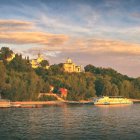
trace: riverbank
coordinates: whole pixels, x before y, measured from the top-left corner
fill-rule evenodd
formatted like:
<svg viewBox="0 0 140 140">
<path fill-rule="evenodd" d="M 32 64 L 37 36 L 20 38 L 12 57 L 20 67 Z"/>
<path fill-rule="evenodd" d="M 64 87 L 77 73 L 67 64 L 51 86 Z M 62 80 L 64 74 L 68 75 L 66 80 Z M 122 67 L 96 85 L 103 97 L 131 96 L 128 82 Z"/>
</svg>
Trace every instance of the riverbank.
<svg viewBox="0 0 140 140">
<path fill-rule="evenodd" d="M 55 105 L 62 105 L 66 104 L 77 105 L 75 104 L 79 105 L 77 104 L 81 105 L 88 104 L 92 104 L 92 105 L 94 104 L 93 101 L 84 101 L 86 100 L 82 101 L 69 101 L 65 100 L 67 101 L 21 101 L 9 102 L 7 105 L 6 103 L 7 107 L 25 108 L 38 108 L 46 106 Z M 140 103 L 140 99 L 131 99 L 129 100 L 133 101 L 134 105 L 136 103 Z M 9 105 L 10 103 L 10 107 Z"/>
<path fill-rule="evenodd" d="M 64 104 L 64 102 L 58 101 L 18 101 L 14 102 L 11 102 L 11 107 L 18 107 L 29 108 L 38 107 L 42 107 L 46 105 L 60 105 Z"/>
<path fill-rule="evenodd" d="M 27 108 L 42 107 L 48 105 L 57 105 L 70 104 L 74 104 L 72 105 L 77 104 L 93 104 L 93 102 L 89 101 L 17 101 L 15 102 L 11 102 L 11 107 L 18 107 Z"/>
<path fill-rule="evenodd" d="M 27 107 L 42 107 L 46 105 L 56 105 L 71 104 L 73 105 L 78 104 L 94 104 L 93 101 L 18 101 L 16 102 L 11 102 L 11 106 L 16 107 L 24 107 L 22 108 Z M 140 99 L 131 99 L 130 100 L 134 102 L 132 103 L 140 103 Z"/>
</svg>

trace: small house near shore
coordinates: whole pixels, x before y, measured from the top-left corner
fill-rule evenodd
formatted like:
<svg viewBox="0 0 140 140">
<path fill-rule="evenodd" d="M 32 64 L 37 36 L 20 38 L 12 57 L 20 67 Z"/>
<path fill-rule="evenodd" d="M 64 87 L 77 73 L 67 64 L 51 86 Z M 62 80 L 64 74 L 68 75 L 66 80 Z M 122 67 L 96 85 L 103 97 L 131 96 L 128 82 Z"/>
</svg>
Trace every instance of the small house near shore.
<svg viewBox="0 0 140 140">
<path fill-rule="evenodd" d="M 60 88 L 59 90 L 61 98 L 67 99 L 65 98 L 67 98 L 68 90 L 65 88 Z"/>
</svg>

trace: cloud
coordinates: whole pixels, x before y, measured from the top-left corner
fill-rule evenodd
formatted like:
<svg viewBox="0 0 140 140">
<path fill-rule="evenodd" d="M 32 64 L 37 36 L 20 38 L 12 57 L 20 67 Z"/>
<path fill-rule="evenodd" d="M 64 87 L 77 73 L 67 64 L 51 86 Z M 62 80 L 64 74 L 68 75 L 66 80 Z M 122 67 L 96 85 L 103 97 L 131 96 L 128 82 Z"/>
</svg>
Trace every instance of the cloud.
<svg viewBox="0 0 140 140">
<path fill-rule="evenodd" d="M 57 17 L 46 16 L 46 14 L 42 13 L 39 17 L 41 18 L 37 20 L 38 25 L 41 27 L 41 26 L 45 27 L 49 30 L 57 32 L 63 32 L 61 31 L 68 33 L 77 33 L 80 34 L 78 33 L 86 34 L 84 33 L 88 34 L 90 33 L 90 29 L 89 28 L 85 26 L 81 26 L 76 24 L 71 21 L 68 21 L 65 19 Z"/>
<path fill-rule="evenodd" d="M 123 53 L 124 57 L 126 55 L 140 55 L 140 44 L 130 43 L 124 41 L 114 40 L 97 39 L 95 38 L 82 38 L 78 39 L 73 39 L 71 42 L 69 41 L 70 44 L 66 44 L 66 43 L 64 44 L 68 46 L 65 46 L 65 50 L 63 51 L 74 52 L 83 52 L 91 54 L 96 54 L 94 53 L 103 54 L 107 54 L 109 53 L 115 55 L 113 54 L 119 55 L 117 54 L 122 55 Z"/>
<path fill-rule="evenodd" d="M 30 44 L 43 45 L 47 45 L 51 46 L 60 45 L 64 43 L 68 38 L 66 35 L 60 34 L 55 34 L 40 32 L 7 32 L 9 33 L 5 32 L 1 32 L 0 35 L 0 41 L 1 43 L 18 44 L 22 44 L 20 45 L 26 44 Z"/>
<path fill-rule="evenodd" d="M 87 49 L 84 50 L 90 53 L 111 53 L 122 54 L 126 55 L 124 54 L 136 55 L 140 55 L 140 44 L 129 43 L 124 41 L 111 40 L 97 39 L 91 39 L 87 40 L 88 44 L 87 42 L 88 46 Z"/>
<path fill-rule="evenodd" d="M 99 39 L 93 38 L 76 38 L 72 37 L 67 40 L 65 40 L 65 43 L 61 44 L 56 43 L 58 42 L 53 42 L 54 47 L 46 46 L 34 47 L 29 49 L 29 51 L 37 51 L 40 49 L 41 49 L 43 53 L 43 51 L 59 51 L 63 53 L 73 53 L 92 54 L 100 54 L 105 55 L 107 54 L 111 56 L 115 55 L 116 56 L 139 56 L 140 54 L 140 44 L 129 43 L 124 41 L 112 40 Z"/>
<path fill-rule="evenodd" d="M 96 27 L 94 26 L 98 23 L 96 22 L 99 22 L 100 16 L 99 12 L 97 8 L 93 9 L 94 8 L 90 5 L 84 4 L 78 4 L 77 7 L 78 10 L 75 12 L 75 16 L 79 19 L 80 19 L 81 23 L 82 26 L 89 29 L 90 32 L 91 28 Z"/>
<path fill-rule="evenodd" d="M 43 45 L 47 45 L 52 47 L 56 45 L 60 45 L 64 43 L 68 38 L 68 36 L 63 34 L 55 34 L 49 33 L 38 31 L 36 26 L 35 23 L 27 21 L 19 20 L 0 20 L 0 43 L 18 44 L 24 45 L 25 44 L 30 44 Z"/>
<path fill-rule="evenodd" d="M 56 55 L 60 53 L 61 52 L 79 52 L 92 54 L 97 53 L 103 54 L 108 53 L 115 55 L 121 54 L 128 55 L 140 55 L 140 44 L 132 43 L 128 43 L 124 41 L 112 40 L 105 39 L 101 38 L 98 39 L 90 36 L 83 37 L 71 36 L 67 34 L 59 34 L 49 33 L 41 31 L 39 31 L 37 27 L 37 23 L 23 20 L 0 20 L 0 43 L 14 44 L 19 45 L 23 45 L 28 44 L 26 45 L 33 44 L 37 46 L 38 47 L 32 47 L 32 48 L 28 50 L 33 52 L 39 49 L 46 51 L 59 51 L 59 53 L 55 53 Z M 44 19 L 45 21 L 43 22 L 48 22 L 46 21 L 52 22 L 54 26 L 61 27 L 65 28 L 65 23 L 64 25 L 61 23 L 57 24 L 57 20 L 49 20 L 51 21 Z M 134 28 L 129 28 L 129 30 L 126 29 L 122 29 L 121 33 L 131 32 L 131 31 L 135 32 L 135 31 L 139 32 L 138 27 L 132 27 Z M 84 12 L 86 11 L 81 11 Z M 29 30 L 24 30 L 27 29 Z"/>
<path fill-rule="evenodd" d="M 4 20 L 0 19 L 0 31 L 7 32 L 21 30 L 25 31 L 23 30 L 28 30 L 33 28 L 33 23 L 28 21 L 16 20 L 11 20 L 13 19 L 9 20 Z"/>
<path fill-rule="evenodd" d="M 140 13 L 132 13 L 131 16 L 138 18 L 140 18 Z"/>
</svg>

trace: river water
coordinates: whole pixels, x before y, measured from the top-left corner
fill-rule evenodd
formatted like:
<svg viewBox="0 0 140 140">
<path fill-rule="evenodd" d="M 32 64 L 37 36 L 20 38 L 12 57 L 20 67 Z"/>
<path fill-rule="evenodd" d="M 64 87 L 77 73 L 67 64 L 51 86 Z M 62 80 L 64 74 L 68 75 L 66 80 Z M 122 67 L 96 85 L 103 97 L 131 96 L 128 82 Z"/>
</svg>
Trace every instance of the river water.
<svg viewBox="0 0 140 140">
<path fill-rule="evenodd" d="M 18 108 L 0 109 L 0 140 L 61 140 L 91 140 L 140 140 L 140 104 L 133 104 L 135 105 L 113 106 L 107 106 L 109 105 L 104 106 L 82 105 L 72 105 L 54 106 L 50 106 L 43 108 Z"/>
</svg>

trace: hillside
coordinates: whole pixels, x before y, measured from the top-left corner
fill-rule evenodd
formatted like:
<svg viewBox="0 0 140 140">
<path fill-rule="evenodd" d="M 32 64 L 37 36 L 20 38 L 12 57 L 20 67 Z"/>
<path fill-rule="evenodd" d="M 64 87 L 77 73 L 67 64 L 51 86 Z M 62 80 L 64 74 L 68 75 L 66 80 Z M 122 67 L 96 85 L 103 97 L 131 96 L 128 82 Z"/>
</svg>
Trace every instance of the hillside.
<svg viewBox="0 0 140 140">
<path fill-rule="evenodd" d="M 110 68 L 100 68 L 90 65 L 85 66 L 85 72 L 77 73 L 70 73 L 64 72 L 62 63 L 49 66 L 49 69 L 44 69 L 44 67 L 39 67 L 35 69 L 32 68 L 30 62 L 29 58 L 23 58 L 21 54 L 15 54 L 15 56 L 10 62 L 6 60 L 15 52 L 6 47 L 2 47 L 0 51 L 0 78 L 1 76 L 0 84 L 0 92 L 2 97 L 9 99 L 13 101 L 17 101 L 38 100 L 38 93 L 46 93 L 50 91 L 50 85 L 55 87 L 54 88 L 53 92 L 59 94 L 59 88 L 65 88 L 68 90 L 68 94 L 67 99 L 70 100 L 83 100 L 88 99 L 92 97 L 104 95 L 108 95 L 112 96 L 116 95 L 132 98 L 140 98 L 140 78 L 132 78 L 121 74 L 114 70 Z"/>
</svg>

